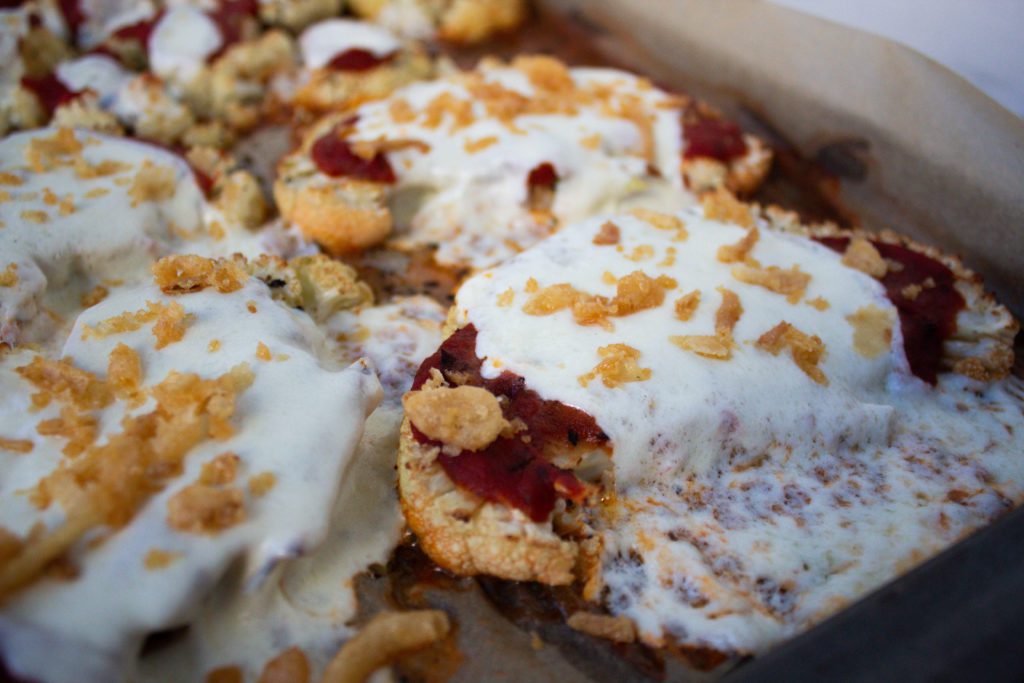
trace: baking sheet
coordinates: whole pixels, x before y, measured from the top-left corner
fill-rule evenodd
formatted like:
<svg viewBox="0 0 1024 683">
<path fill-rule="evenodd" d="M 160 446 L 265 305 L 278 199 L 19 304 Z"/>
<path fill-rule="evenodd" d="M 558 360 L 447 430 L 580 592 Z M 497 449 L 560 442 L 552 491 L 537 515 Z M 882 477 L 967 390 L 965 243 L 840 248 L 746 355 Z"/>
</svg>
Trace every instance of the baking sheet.
<svg viewBox="0 0 1024 683">
<path fill-rule="evenodd" d="M 1024 256 L 1016 248 L 1024 216 L 1024 124 L 949 71 L 899 45 L 756 0 L 644 0 L 540 0 L 541 18 L 523 31 L 484 46 L 453 54 L 467 67 L 484 54 L 550 53 L 575 64 L 609 63 L 644 73 L 660 84 L 705 98 L 777 146 L 783 179 L 758 199 L 792 204 L 846 224 L 895 229 L 961 254 L 1017 313 L 1024 310 Z M 710 673 L 671 657 L 662 661 L 637 646 L 617 646 L 579 635 L 566 626 L 548 589 L 535 585 L 449 577 L 406 557 L 404 569 L 361 581 L 360 591 L 366 614 L 382 604 L 441 607 L 454 615 L 459 627 L 451 641 L 396 668 L 402 679 L 469 681 L 493 679 L 534 681 L 711 680 L 727 675 L 745 679 L 808 680 L 839 673 L 856 661 L 865 680 L 878 679 L 874 662 L 897 662 L 906 674 L 914 664 L 905 646 L 908 631 L 918 633 L 916 656 L 929 660 L 933 674 L 950 666 L 935 650 L 955 637 L 961 645 L 955 653 L 980 671 L 977 653 L 992 647 L 992 634 L 1006 633 L 1017 611 L 1006 599 L 1024 574 L 1001 571 L 1024 563 L 1024 512 L 1019 511 L 811 631 L 754 663 L 726 662 Z M 971 643 L 970 622 L 937 621 L 937 615 L 964 612 L 972 604 L 974 624 L 989 623 Z M 921 617 L 930 614 L 931 626 L 949 624 L 938 631 L 920 628 Z M 459 668 L 439 666 L 456 649 Z M 965 573 L 991 567 L 982 582 Z M 708 665 L 697 653 L 686 653 L 697 665 Z M 920 605 L 933 603 L 936 609 L 923 613 Z M 838 647 L 854 635 L 856 646 Z M 891 616 L 891 629 L 876 627 Z M 946 601 L 931 600 L 941 590 Z"/>
</svg>

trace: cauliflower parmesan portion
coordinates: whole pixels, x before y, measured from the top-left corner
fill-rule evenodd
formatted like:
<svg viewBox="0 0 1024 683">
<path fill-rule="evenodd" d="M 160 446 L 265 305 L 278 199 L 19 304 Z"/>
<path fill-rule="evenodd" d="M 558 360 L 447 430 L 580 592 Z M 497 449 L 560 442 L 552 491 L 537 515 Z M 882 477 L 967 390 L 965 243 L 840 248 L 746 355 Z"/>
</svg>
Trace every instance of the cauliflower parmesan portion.
<svg viewBox="0 0 1024 683">
<path fill-rule="evenodd" d="M 366 101 L 383 98 L 402 86 L 431 77 L 434 72 L 433 62 L 423 47 L 415 43 L 402 41 L 386 29 L 369 23 L 342 19 L 330 19 L 308 27 L 298 39 L 303 67 L 292 102 L 298 108 L 321 113 L 354 107 Z"/>
<path fill-rule="evenodd" d="M 17 348 L 0 357 L 4 410 L 0 412 L 0 435 L 33 446 L 30 459 L 9 448 L 0 449 L 3 488 L 0 504 L 5 533 L 18 541 L 0 563 L 0 648 L 7 667 L 17 675 L 44 680 L 117 680 L 132 678 L 144 637 L 183 624 L 229 569 L 236 566 L 243 583 L 259 587 L 281 562 L 312 552 L 324 539 L 333 502 L 362 435 L 364 420 L 381 399 L 380 385 L 366 363 L 338 367 L 327 354 L 323 333 L 308 316 L 273 299 L 271 287 L 248 273 L 244 262 L 172 255 L 155 263 L 151 283 L 120 287 L 79 316 L 59 356 Z M 48 570 L 56 560 L 69 570 L 59 575 Z M 52 657 L 52 643 L 61 642 L 63 657 Z"/>
<path fill-rule="evenodd" d="M 524 21 L 527 15 L 527 5 L 525 0 L 350 0 L 349 5 L 356 14 L 379 23 L 401 34 L 420 39 L 436 37 L 446 41 L 467 44 L 481 42 L 500 32 L 512 30 Z"/>
<path fill-rule="evenodd" d="M 432 559 L 453 571 L 560 585 L 577 581 L 584 595 L 652 646 L 682 645 L 731 654 L 758 653 L 806 628 L 1024 501 L 1024 468 L 1016 457 L 1021 447 L 1021 385 L 1009 375 L 1016 321 L 955 258 L 896 236 L 800 226 L 791 214 L 742 204 L 726 193 L 707 195 L 702 206 L 667 215 L 648 211 L 602 216 L 566 227 L 541 244 L 463 283 L 449 316 L 456 331 L 421 368 L 405 404 L 398 484 L 407 521 Z M 473 425 L 447 414 L 467 400 L 475 405 Z M 466 386 L 486 389 L 492 398 L 455 394 Z M 532 396 L 537 405 L 525 410 L 517 396 Z"/>
<path fill-rule="evenodd" d="M 695 201 L 697 194 L 716 188 L 754 189 L 766 175 L 771 156 L 766 147 L 734 126 L 630 73 L 608 69 L 570 68 L 547 56 L 520 56 L 509 65 L 487 59 L 475 69 L 400 88 L 386 98 L 324 117 L 309 129 L 298 149 L 280 162 L 274 193 L 283 216 L 332 253 L 361 249 L 385 241 L 399 249 L 433 248 L 439 264 L 482 268 L 503 261 L 555 232 L 560 226 L 602 211 L 619 210 L 642 204 L 670 209 Z M 701 174 L 690 167 L 702 160 L 722 170 Z"/>
</svg>

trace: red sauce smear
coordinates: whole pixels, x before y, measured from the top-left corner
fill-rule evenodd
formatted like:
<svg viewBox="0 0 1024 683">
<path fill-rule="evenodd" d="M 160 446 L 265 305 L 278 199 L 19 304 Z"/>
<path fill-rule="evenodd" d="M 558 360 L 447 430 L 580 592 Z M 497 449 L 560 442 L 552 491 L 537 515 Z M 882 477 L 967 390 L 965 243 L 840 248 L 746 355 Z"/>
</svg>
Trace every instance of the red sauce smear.
<svg viewBox="0 0 1024 683">
<path fill-rule="evenodd" d="M 383 152 L 377 152 L 372 159 L 367 160 L 354 153 L 348 142 L 340 136 L 339 127 L 335 127 L 314 142 L 310 151 L 312 160 L 323 173 L 333 177 L 347 177 L 367 181 L 391 184 L 396 183 L 396 177 L 391 166 Z"/>
<path fill-rule="evenodd" d="M 241 41 L 246 20 L 251 17 L 256 17 L 258 10 L 258 0 L 224 0 L 213 10 L 205 13 L 216 25 L 221 37 L 221 46 L 206 59 L 208 63 L 220 56 L 233 45 Z M 152 35 L 156 26 L 167 11 L 161 10 L 152 17 L 120 28 L 111 34 L 110 38 L 122 40 L 136 40 L 148 53 Z M 92 51 L 110 54 L 110 50 L 103 45 Z"/>
<path fill-rule="evenodd" d="M 241 40 L 247 19 L 256 17 L 258 12 L 258 0 L 221 0 L 215 10 L 206 13 L 218 27 L 222 38 L 222 43 L 218 50 L 207 59 L 208 63 L 222 55 L 228 48 Z"/>
<path fill-rule="evenodd" d="M 429 379 L 431 369 L 437 368 L 445 377 L 458 376 L 461 383 L 484 388 L 496 396 L 504 396 L 508 399 L 502 409 L 507 420 L 518 418 L 526 424 L 526 430 L 512 437 L 500 437 L 487 448 L 477 452 L 465 451 L 456 456 L 439 455 L 438 461 L 450 478 L 458 485 L 486 499 L 520 509 L 536 522 L 544 521 L 554 508 L 559 497 L 580 501 L 587 490 L 572 472 L 555 467 L 544 458 L 544 448 L 572 447 L 582 442 L 602 447 L 609 439 L 593 418 L 580 410 L 556 401 L 545 400 L 525 386 L 524 378 L 507 371 L 492 380 L 483 378 L 480 371 L 482 360 L 476 356 L 476 328 L 470 324 L 451 335 L 435 354 L 425 360 L 418 371 L 412 389 L 417 390 Z M 441 446 L 430 439 L 413 427 L 413 434 L 418 442 Z"/>
<path fill-rule="evenodd" d="M 139 21 L 135 23 L 124 26 L 118 29 L 111 34 L 110 38 L 128 41 L 129 40 L 137 40 L 143 49 L 148 53 L 151 38 L 156 25 L 161 20 L 165 13 L 162 9 L 151 18 Z M 96 51 L 101 50 L 109 54 L 109 51 L 101 46 Z"/>
<path fill-rule="evenodd" d="M 903 246 L 871 241 L 883 258 L 899 263 L 903 269 L 897 270 L 890 268 L 881 280 L 889 298 L 899 312 L 905 352 L 913 374 L 925 381 L 935 385 L 941 365 L 944 343 L 957 329 L 956 316 L 966 306 L 963 297 L 955 288 L 956 277 L 948 267 L 933 258 Z M 817 241 L 838 252 L 844 252 L 849 242 L 848 238 L 818 238 Z M 902 291 L 909 285 L 922 285 L 929 277 L 935 283 L 933 287 L 923 287 L 914 299 L 907 297 Z"/>
<path fill-rule="evenodd" d="M 363 72 L 375 68 L 392 60 L 397 55 L 396 51 L 383 56 L 378 56 L 367 50 L 359 48 L 353 48 L 335 55 L 326 65 L 328 69 L 346 72 Z"/>
<path fill-rule="evenodd" d="M 684 129 L 686 147 L 684 151 L 684 158 L 689 159 L 697 157 L 709 157 L 725 162 L 744 155 L 749 150 L 743 137 L 743 133 L 737 124 L 726 120 L 709 118 L 700 120 L 695 123 L 686 123 Z"/>
<path fill-rule="evenodd" d="M 49 117 L 61 105 L 72 100 L 80 94 L 67 88 L 52 72 L 46 76 L 36 77 L 30 77 L 26 76 L 21 78 L 21 85 L 35 94 L 41 105 L 46 111 Z"/>
<path fill-rule="evenodd" d="M 545 162 L 532 169 L 527 178 L 527 184 L 528 188 L 543 187 L 553 188 L 558 182 L 558 176 L 554 167 L 551 163 Z"/>
<path fill-rule="evenodd" d="M 83 11 L 79 0 L 58 0 L 59 7 L 69 31 L 70 41 L 72 45 L 76 45 L 78 40 L 79 29 L 85 21 L 85 15 Z"/>
</svg>

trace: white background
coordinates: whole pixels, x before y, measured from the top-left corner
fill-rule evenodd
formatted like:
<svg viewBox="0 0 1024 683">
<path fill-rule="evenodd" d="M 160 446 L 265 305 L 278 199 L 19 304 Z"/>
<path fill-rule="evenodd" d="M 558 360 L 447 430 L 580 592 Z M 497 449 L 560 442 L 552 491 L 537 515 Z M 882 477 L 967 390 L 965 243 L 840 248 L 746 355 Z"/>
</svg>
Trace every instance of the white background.
<svg viewBox="0 0 1024 683">
<path fill-rule="evenodd" d="M 770 0 L 777 3 L 895 40 L 915 49 L 950 68 L 1019 116 L 1024 116 L 1024 0 Z"/>
</svg>

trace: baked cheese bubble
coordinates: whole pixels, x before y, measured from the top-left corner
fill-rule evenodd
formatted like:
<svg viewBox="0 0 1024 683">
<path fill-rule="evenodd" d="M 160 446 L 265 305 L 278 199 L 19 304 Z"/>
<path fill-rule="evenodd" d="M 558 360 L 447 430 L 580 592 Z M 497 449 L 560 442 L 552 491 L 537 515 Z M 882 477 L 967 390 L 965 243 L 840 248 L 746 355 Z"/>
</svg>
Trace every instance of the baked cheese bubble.
<svg viewBox="0 0 1024 683">
<path fill-rule="evenodd" d="M 370 366 L 363 361 L 347 367 L 334 362 L 324 335 L 307 315 L 278 303 L 265 283 L 222 261 L 212 283 L 198 290 L 172 296 L 152 283 L 120 288 L 79 316 L 58 359 L 43 357 L 28 349 L 15 349 L 0 359 L 0 473 L 0 520 L 14 555 L 0 573 L 4 604 L 0 617 L 0 646 L 7 668 L 19 676 L 50 681 L 99 681 L 133 679 L 140 648 L 146 635 L 186 624 L 229 569 L 242 590 L 257 591 L 284 561 L 310 554 L 326 539 L 334 502 L 362 436 L 364 421 L 380 400 L 382 390 Z"/>
<path fill-rule="evenodd" d="M 759 652 L 817 622 L 1024 500 L 1022 393 L 1017 378 L 982 382 L 944 371 L 933 386 L 913 375 L 904 346 L 899 313 L 880 281 L 850 265 L 850 258 L 802 235 L 781 233 L 744 211 L 728 220 L 711 220 L 696 207 L 669 215 L 645 211 L 601 217 L 572 225 L 502 265 L 472 277 L 458 292 L 454 314 L 460 326 L 473 325 L 484 378 L 511 372 L 542 397 L 584 410 L 610 439 L 612 468 L 604 503 L 587 518 L 597 538 L 584 594 L 634 622 L 643 641 L 654 646 L 678 643 L 736 653 Z M 965 308 L 960 323 L 969 327 L 973 312 Z"/>
</svg>

